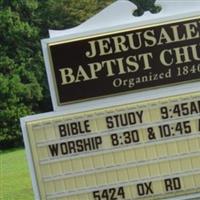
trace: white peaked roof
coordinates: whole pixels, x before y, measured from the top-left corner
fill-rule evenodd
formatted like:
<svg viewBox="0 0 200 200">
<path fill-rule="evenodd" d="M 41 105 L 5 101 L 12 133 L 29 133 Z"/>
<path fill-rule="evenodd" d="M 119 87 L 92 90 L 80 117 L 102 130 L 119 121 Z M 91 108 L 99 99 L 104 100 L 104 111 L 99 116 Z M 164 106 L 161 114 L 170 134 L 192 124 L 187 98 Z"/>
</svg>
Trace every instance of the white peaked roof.
<svg viewBox="0 0 200 200">
<path fill-rule="evenodd" d="M 156 4 L 162 6 L 162 10 L 160 13 L 154 14 L 147 12 L 142 16 L 138 17 L 133 16 L 133 10 L 138 9 L 131 1 L 127 0 L 118 0 L 107 7 L 97 14 L 78 26 L 70 29 L 62 30 L 56 31 L 58 30 L 49 30 L 50 38 L 69 35 L 86 32 L 91 33 L 89 32 L 95 33 L 114 30 L 121 28 L 125 28 L 132 27 L 140 25 L 148 24 L 152 22 L 161 21 L 166 21 L 166 20 L 182 18 L 182 16 L 188 13 L 190 17 L 199 15 L 200 4 L 200 0 L 156 0 Z"/>
</svg>

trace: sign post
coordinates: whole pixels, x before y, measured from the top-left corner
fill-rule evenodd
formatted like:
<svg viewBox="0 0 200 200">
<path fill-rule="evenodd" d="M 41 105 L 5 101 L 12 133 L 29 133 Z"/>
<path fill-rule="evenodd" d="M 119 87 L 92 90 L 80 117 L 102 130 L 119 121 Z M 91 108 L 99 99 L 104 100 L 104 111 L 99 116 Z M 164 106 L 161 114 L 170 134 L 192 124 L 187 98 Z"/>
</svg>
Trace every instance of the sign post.
<svg viewBox="0 0 200 200">
<path fill-rule="evenodd" d="M 45 199 L 68 200 L 122 200 L 145 199 L 192 199 L 200 197 L 200 94 L 199 88 L 200 68 L 200 56 L 199 52 L 200 28 L 199 15 L 200 3 L 196 1 L 184 10 L 180 0 L 176 8 L 182 8 L 182 14 L 177 14 L 170 2 L 166 1 L 160 1 L 162 11 L 158 14 L 145 13 L 143 17 L 133 17 L 132 14 L 136 6 L 128 1 L 123 0 L 116 2 L 86 22 L 80 27 L 62 33 L 58 32 L 50 32 L 55 36 L 42 42 L 46 66 L 54 108 L 58 112 L 53 112 L 22 118 L 21 123 L 31 170 L 36 199 L 41 200 Z M 111 16 L 117 16 L 120 9 L 124 12 L 131 11 L 131 19 L 130 13 L 122 15 L 122 20 L 117 24 L 112 24 Z M 106 16 L 108 23 L 100 26 Z"/>
</svg>

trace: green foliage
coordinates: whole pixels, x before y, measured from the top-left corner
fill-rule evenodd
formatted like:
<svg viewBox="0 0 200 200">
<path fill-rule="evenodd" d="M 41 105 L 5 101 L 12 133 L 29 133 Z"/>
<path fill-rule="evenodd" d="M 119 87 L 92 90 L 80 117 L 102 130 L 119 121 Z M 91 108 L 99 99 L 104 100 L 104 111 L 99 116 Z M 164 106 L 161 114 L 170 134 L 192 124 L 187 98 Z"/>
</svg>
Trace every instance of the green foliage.
<svg viewBox="0 0 200 200">
<path fill-rule="evenodd" d="M 19 125 L 19 118 L 26 115 L 48 111 L 51 109 L 51 102 L 48 88 L 46 75 L 40 43 L 40 39 L 48 36 L 48 29 L 55 29 L 55 30 L 71 28 L 78 25 L 86 20 L 93 15 L 97 13 L 102 9 L 113 2 L 115 0 L 29 0 L 0 0 L 0 84 L 0 149 L 12 146 L 17 146 L 22 143 L 21 132 Z M 150 8 L 154 0 L 131 0 L 138 4 L 138 9 L 146 5 L 142 12 Z"/>
<path fill-rule="evenodd" d="M 12 1 L 12 3 L 6 1 L 3 8 L 0 12 L 0 32 L 0 42 L 1 40 L 0 49 L 0 119 L 1 123 L 0 132 L 0 148 L 4 148 L 6 146 L 13 146 L 18 145 L 21 141 L 19 122 L 19 118 L 25 115 L 31 114 L 39 108 L 39 103 L 43 98 L 41 81 L 44 75 L 44 72 L 41 53 L 39 50 L 39 33 L 37 28 L 32 26 L 27 22 L 22 20 L 19 12 L 21 4 L 21 1 Z M 30 6 L 30 11 L 35 12 L 33 11 Z"/>
<path fill-rule="evenodd" d="M 93 15 L 97 13 L 97 12 L 113 2 L 115 1 L 113 0 L 80 0 L 82 1 L 76 0 L 61 0 L 57 1 L 53 0 L 49 0 L 45 1 L 41 1 L 39 5 L 40 20 L 38 22 L 42 32 L 42 35 L 47 35 L 48 28 L 49 29 L 55 29 L 55 30 L 71 28 L 78 25 Z"/>
</svg>

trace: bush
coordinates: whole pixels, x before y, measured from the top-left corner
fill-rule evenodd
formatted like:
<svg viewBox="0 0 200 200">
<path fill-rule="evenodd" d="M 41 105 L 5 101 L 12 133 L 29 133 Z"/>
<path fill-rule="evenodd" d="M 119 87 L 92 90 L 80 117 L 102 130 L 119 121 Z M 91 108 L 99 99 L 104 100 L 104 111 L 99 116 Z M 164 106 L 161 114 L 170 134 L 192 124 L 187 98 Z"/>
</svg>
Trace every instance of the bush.
<svg viewBox="0 0 200 200">
<path fill-rule="evenodd" d="M 12 136 L 7 134 L 0 134 L 0 150 L 4 150 L 5 149 L 17 147 L 22 146 L 24 146 L 23 141 L 22 135 L 17 135 L 13 136 L 12 134 Z"/>
</svg>

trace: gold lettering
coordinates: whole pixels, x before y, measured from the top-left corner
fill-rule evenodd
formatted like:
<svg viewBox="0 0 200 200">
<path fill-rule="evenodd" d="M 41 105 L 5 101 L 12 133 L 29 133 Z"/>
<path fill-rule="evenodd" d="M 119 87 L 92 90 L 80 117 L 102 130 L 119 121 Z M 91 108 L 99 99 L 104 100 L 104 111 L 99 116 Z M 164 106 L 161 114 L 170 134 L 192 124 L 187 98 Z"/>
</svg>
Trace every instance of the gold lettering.
<svg viewBox="0 0 200 200">
<path fill-rule="evenodd" d="M 107 75 L 108 77 L 116 75 L 115 74 L 113 71 L 113 64 L 116 64 L 116 62 L 114 59 L 112 60 L 103 61 L 102 64 L 103 67 L 106 67 L 107 71 Z"/>
<path fill-rule="evenodd" d="M 77 72 L 76 81 L 74 82 L 80 82 L 81 80 L 84 81 L 90 80 L 90 79 L 82 66 L 80 65 Z"/>
<path fill-rule="evenodd" d="M 144 53 L 146 54 L 141 54 L 138 56 L 139 60 L 142 60 L 144 64 L 144 70 L 152 69 L 151 68 L 150 63 L 150 59 L 154 58 L 153 57 L 153 54 L 151 53 Z"/>
<path fill-rule="evenodd" d="M 136 60 L 137 60 L 136 56 L 129 56 L 126 60 L 127 64 L 129 65 L 128 68 L 128 72 L 135 72 L 139 70 L 139 65 Z"/>
<path fill-rule="evenodd" d="M 129 48 L 126 46 L 125 41 L 126 43 L 126 38 L 125 37 L 121 35 L 121 36 L 112 37 L 113 41 L 114 41 L 115 49 L 115 53 L 118 53 L 127 51 Z"/>
<path fill-rule="evenodd" d="M 87 51 L 85 55 L 87 56 L 85 57 L 91 58 L 95 57 L 97 53 L 96 50 L 95 41 L 90 41 L 88 42 L 90 46 L 90 51 Z"/>
<path fill-rule="evenodd" d="M 155 37 L 155 34 L 153 30 L 148 30 L 144 32 L 145 44 L 146 47 L 152 47 L 156 45 L 157 41 Z"/>
<path fill-rule="evenodd" d="M 102 65 L 101 64 L 96 62 L 97 63 L 92 63 L 87 65 L 90 67 L 91 77 L 91 79 L 97 79 L 98 77 L 97 76 L 97 72 L 101 71 L 102 69 Z"/>
<path fill-rule="evenodd" d="M 186 28 L 187 40 L 199 38 L 200 36 L 199 30 L 199 26 L 198 26 L 197 22 L 191 22 L 193 23 L 188 23 L 184 24 L 185 28 Z"/>
<path fill-rule="evenodd" d="M 163 28 L 162 27 L 160 34 L 158 45 L 161 45 L 167 43 L 172 43 L 173 41 L 172 40 L 165 29 Z"/>
<path fill-rule="evenodd" d="M 197 50 L 197 45 L 193 45 L 191 46 L 193 58 L 198 61 L 200 60 L 200 58 L 197 54 L 197 52 L 200 52 L 198 51 Z"/>
<path fill-rule="evenodd" d="M 136 32 L 138 33 L 133 34 L 135 33 L 127 34 L 127 35 L 130 48 L 134 50 L 136 49 L 140 49 L 142 46 L 141 36 L 141 32 Z M 137 37 L 134 37 L 135 36 Z"/>
<path fill-rule="evenodd" d="M 103 38 L 105 39 L 101 39 L 97 41 L 99 45 L 99 49 L 100 51 L 99 55 L 102 56 L 112 54 L 113 52 L 111 47 L 110 38 Z"/>
<path fill-rule="evenodd" d="M 60 84 L 63 85 L 70 84 L 74 82 L 75 80 L 75 78 L 73 74 L 73 70 L 70 68 L 64 68 L 59 70 L 61 74 L 62 83 Z"/>
<path fill-rule="evenodd" d="M 124 68 L 124 63 L 123 62 L 124 58 L 118 58 L 117 61 L 119 69 L 119 74 L 125 74 L 126 72 Z"/>
<path fill-rule="evenodd" d="M 182 33 L 182 31 L 179 32 L 183 34 L 182 39 L 179 34 L 178 28 L 180 28 L 180 26 L 178 25 L 173 25 L 175 26 L 171 26 L 173 33 L 174 38 L 174 42 L 177 42 L 186 40 L 186 35 Z"/>
<path fill-rule="evenodd" d="M 176 57 L 176 64 L 180 64 L 188 62 L 191 62 L 191 60 L 189 56 L 189 52 L 188 50 L 190 46 L 184 46 L 186 47 L 182 47 L 174 48 L 175 53 Z"/>
<path fill-rule="evenodd" d="M 174 61 L 172 55 L 172 50 L 171 49 L 167 50 L 169 49 L 165 50 L 163 50 L 160 55 L 160 60 L 163 65 L 167 66 L 171 66 L 172 65 Z M 168 57 L 168 61 L 167 59 Z"/>
</svg>

